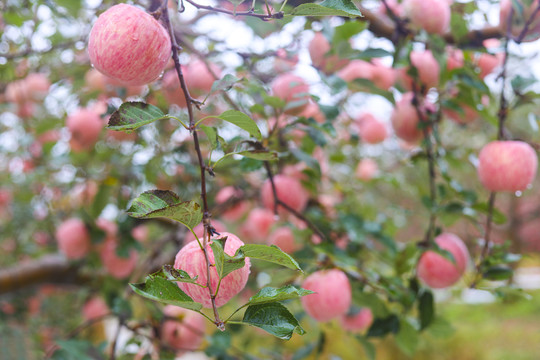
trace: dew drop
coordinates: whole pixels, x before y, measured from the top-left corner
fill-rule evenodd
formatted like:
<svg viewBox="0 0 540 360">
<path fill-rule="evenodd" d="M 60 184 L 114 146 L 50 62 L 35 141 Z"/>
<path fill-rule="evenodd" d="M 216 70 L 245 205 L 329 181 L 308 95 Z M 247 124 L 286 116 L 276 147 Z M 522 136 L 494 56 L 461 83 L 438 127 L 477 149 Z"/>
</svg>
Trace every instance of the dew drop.
<svg viewBox="0 0 540 360">
<path fill-rule="evenodd" d="M 516 191 L 515 194 L 516 197 L 521 197 L 522 196 L 522 192 L 520 191 Z"/>
</svg>

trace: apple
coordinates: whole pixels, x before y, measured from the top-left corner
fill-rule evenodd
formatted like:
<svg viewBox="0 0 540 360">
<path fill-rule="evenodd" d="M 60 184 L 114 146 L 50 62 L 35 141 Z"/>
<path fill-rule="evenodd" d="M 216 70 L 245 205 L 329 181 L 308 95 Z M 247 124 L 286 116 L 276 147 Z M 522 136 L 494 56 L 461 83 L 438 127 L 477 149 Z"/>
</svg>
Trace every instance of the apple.
<svg viewBox="0 0 540 360">
<path fill-rule="evenodd" d="M 315 272 L 307 277 L 303 282 L 302 287 L 315 292 L 314 294 L 307 295 L 301 298 L 304 309 L 311 317 L 320 322 L 325 322 L 343 315 L 347 312 L 350 306 L 352 297 L 351 286 L 347 276 L 340 270 L 334 268 L 329 270 L 322 270 Z"/>
<path fill-rule="evenodd" d="M 66 125 L 71 134 L 70 144 L 73 151 L 78 152 L 92 149 L 98 139 L 101 132 L 105 125 L 104 121 L 101 118 L 96 112 L 89 109 L 81 108 L 67 116 Z"/>
<path fill-rule="evenodd" d="M 94 296 L 85 303 L 82 309 L 82 313 L 85 320 L 90 321 L 103 317 L 111 312 L 109 308 L 101 296 Z"/>
<path fill-rule="evenodd" d="M 275 78 L 271 86 L 273 95 L 280 98 L 288 103 L 285 109 L 285 113 L 292 115 L 298 115 L 305 109 L 308 104 L 309 96 L 309 86 L 305 81 L 305 80 L 298 76 L 290 73 L 284 73 Z"/>
<path fill-rule="evenodd" d="M 283 251 L 291 254 L 299 248 L 295 241 L 294 235 L 292 231 L 289 227 L 283 226 L 273 231 L 268 239 L 268 245 L 275 245 L 279 247 Z"/>
<path fill-rule="evenodd" d="M 192 241 L 184 246 L 178 253 L 175 259 L 174 268 L 184 270 L 192 277 L 198 276 L 197 283 L 205 286 L 207 282 L 207 265 L 205 259 L 204 252 L 196 241 Z M 215 299 L 215 303 L 217 307 L 223 306 L 227 302 L 244 288 L 247 282 L 250 271 L 250 259 L 246 257 L 244 267 L 236 270 L 224 277 L 221 281 L 219 291 Z M 178 286 L 195 301 L 201 303 L 206 308 L 211 308 L 212 304 L 208 288 L 204 288 L 194 284 L 178 282 Z M 224 248 L 225 253 L 231 256 L 234 255 L 237 249 L 244 245 L 240 239 L 231 233 L 223 232 L 221 235 L 212 237 L 212 240 L 224 238 L 227 238 Z M 216 290 L 219 280 L 215 266 L 210 267 L 210 284 L 212 291 Z M 213 252 L 209 243 L 206 249 L 211 264 L 215 263 Z"/>
<path fill-rule="evenodd" d="M 340 59 L 338 55 L 329 55 L 331 48 L 330 42 L 328 40 L 321 32 L 316 32 L 314 36 L 310 42 L 308 46 L 308 50 L 312 61 L 312 65 L 316 68 L 322 71 L 327 74 L 331 74 L 347 65 L 350 61 L 346 59 Z"/>
<path fill-rule="evenodd" d="M 426 88 L 436 87 L 439 83 L 440 66 L 429 49 L 424 51 L 411 51 L 410 56 L 411 64 L 416 68 L 418 73 L 418 77 L 420 81 Z"/>
<path fill-rule="evenodd" d="M 364 181 L 368 181 L 376 177 L 379 171 L 377 163 L 373 159 L 365 158 L 360 161 L 357 166 L 355 174 L 357 178 Z"/>
<path fill-rule="evenodd" d="M 66 220 L 59 225 L 56 231 L 56 238 L 59 249 L 68 259 L 80 259 L 84 257 L 89 253 L 91 246 L 90 236 L 87 228 L 83 221 L 77 218 L 71 218 Z"/>
<path fill-rule="evenodd" d="M 531 184 L 536 176 L 538 161 L 537 155 L 533 148 L 527 143 L 520 141 L 492 141 L 483 147 L 479 155 L 478 176 L 483 186 L 490 191 L 500 191 L 513 192 L 526 190 Z"/>
<path fill-rule="evenodd" d="M 492 73 L 496 68 L 502 65 L 504 55 L 501 53 L 494 55 L 487 53 L 480 53 L 475 56 L 474 62 L 478 67 L 480 72 L 479 75 L 480 78 L 483 79 L 488 75 Z"/>
<path fill-rule="evenodd" d="M 281 73 L 290 72 L 294 69 L 299 59 L 297 54 L 292 55 L 288 53 L 285 49 L 278 49 L 276 52 L 276 56 L 274 59 L 274 68 L 277 73 Z"/>
<path fill-rule="evenodd" d="M 368 113 L 364 113 L 359 116 L 356 121 L 359 130 L 359 134 L 362 141 L 371 144 L 376 144 L 384 141 L 388 136 L 388 130 L 386 125 L 382 122 L 376 119 L 372 114 Z"/>
<path fill-rule="evenodd" d="M 450 71 L 457 68 L 462 68 L 464 65 L 464 55 L 462 50 L 458 48 L 447 46 L 446 49 L 446 53 L 447 57 L 446 61 L 446 67 L 448 71 Z"/>
<path fill-rule="evenodd" d="M 459 237 L 450 233 L 443 233 L 436 237 L 434 241 L 442 249 L 451 253 L 456 263 L 449 260 L 438 253 L 430 250 L 425 252 L 420 258 L 417 265 L 417 273 L 419 278 L 428 286 L 436 289 L 449 287 L 457 282 L 462 276 L 466 269 L 469 259 L 469 253 L 467 247 Z"/>
<path fill-rule="evenodd" d="M 221 221 L 213 219 L 211 222 L 211 224 L 218 233 L 224 232 L 227 229 L 225 225 Z M 202 243 L 204 231 L 204 225 L 201 221 L 197 226 L 194 227 L 193 231 Z M 195 236 L 190 232 L 188 232 L 184 240 L 184 244 L 186 244 L 196 240 Z"/>
<path fill-rule="evenodd" d="M 300 212 L 304 210 L 307 204 L 309 197 L 308 193 L 301 185 L 300 181 L 294 178 L 278 174 L 273 177 L 274 184 L 276 189 L 277 198 L 284 203 L 296 211 Z M 261 189 L 261 198 L 264 205 L 269 210 L 274 211 L 274 196 L 272 186 L 270 181 L 268 178 L 264 183 Z M 285 209 L 283 209 L 278 205 L 278 210 L 285 213 Z"/>
<path fill-rule="evenodd" d="M 405 93 L 402 97 L 396 104 L 391 116 L 391 121 L 395 134 L 400 138 L 410 143 L 418 142 L 423 136 L 423 132 L 419 125 L 420 125 L 420 121 L 417 110 L 412 103 L 413 97 L 413 93 Z M 424 119 L 427 115 L 421 110 L 424 114 Z"/>
<path fill-rule="evenodd" d="M 194 351 L 198 349 L 204 339 L 205 327 L 205 318 L 196 312 L 172 305 L 167 305 L 163 310 L 164 315 L 170 318 L 174 318 L 174 320 L 165 320 L 162 325 L 161 330 L 162 338 L 165 344 L 176 350 Z"/>
<path fill-rule="evenodd" d="M 352 332 L 361 332 L 367 330 L 371 325 L 374 319 L 372 311 L 368 308 L 361 308 L 359 311 L 352 314 L 346 314 L 341 317 L 341 326 L 346 330 Z"/>
<path fill-rule="evenodd" d="M 406 16 L 414 27 L 424 29 L 427 33 L 443 35 L 449 29 L 451 11 L 449 3 L 445 0 L 404 0 L 402 3 L 403 8 Z"/>
<path fill-rule="evenodd" d="M 101 14 L 93 26 L 89 36 L 88 51 L 91 62 L 95 68 L 107 76 L 119 81 L 125 85 L 144 85 L 156 80 L 164 70 L 171 55 L 171 43 L 168 33 L 162 25 L 150 15 L 135 6 L 124 4 L 117 4 Z"/>
<path fill-rule="evenodd" d="M 224 220 L 233 222 L 240 219 L 248 211 L 249 205 L 246 201 L 242 200 L 232 206 L 227 208 L 221 215 Z M 219 191 L 216 195 L 215 200 L 217 204 L 222 204 L 231 199 L 240 198 L 243 196 L 243 192 L 239 189 L 235 188 L 232 186 L 226 186 L 219 190 Z"/>
<path fill-rule="evenodd" d="M 244 237 L 252 242 L 259 243 L 264 243 L 266 239 L 270 232 L 271 227 L 273 226 L 276 221 L 273 211 L 265 208 L 255 208 L 249 212 L 249 214 L 247 218 L 240 228 L 241 233 Z"/>
</svg>

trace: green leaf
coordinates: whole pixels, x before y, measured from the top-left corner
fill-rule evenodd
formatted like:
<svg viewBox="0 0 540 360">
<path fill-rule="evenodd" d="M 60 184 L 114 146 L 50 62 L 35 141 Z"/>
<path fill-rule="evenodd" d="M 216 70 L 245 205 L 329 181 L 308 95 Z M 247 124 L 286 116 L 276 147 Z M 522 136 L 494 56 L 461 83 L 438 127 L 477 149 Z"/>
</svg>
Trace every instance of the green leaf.
<svg viewBox="0 0 540 360">
<path fill-rule="evenodd" d="M 274 96 L 269 96 L 265 94 L 262 94 L 263 100 L 266 104 L 274 108 L 278 109 L 282 108 L 286 105 L 286 101 L 278 97 Z"/>
<path fill-rule="evenodd" d="M 211 92 L 222 91 L 227 91 L 231 89 L 234 85 L 235 84 L 241 80 L 239 79 L 233 75 L 229 74 L 226 74 L 223 78 L 215 81 L 212 86 L 211 91 Z"/>
<path fill-rule="evenodd" d="M 127 130 L 131 131 L 164 117 L 166 116 L 160 109 L 153 105 L 142 102 L 125 102 L 112 114 L 109 120 L 108 128 L 112 130 Z"/>
<path fill-rule="evenodd" d="M 319 4 L 302 4 L 296 7 L 287 15 L 298 16 L 343 16 L 352 18 L 364 16 L 361 13 L 351 0 L 326 0 Z"/>
<path fill-rule="evenodd" d="M 199 126 L 203 131 L 206 135 L 211 144 L 212 149 L 214 150 L 217 148 L 218 142 L 218 135 L 217 130 L 215 127 L 211 127 L 200 124 Z"/>
<path fill-rule="evenodd" d="M 398 333 L 400 326 L 399 318 L 394 314 L 389 316 L 384 318 L 376 318 L 370 327 L 366 336 L 369 337 L 382 337 L 389 333 Z"/>
<path fill-rule="evenodd" d="M 298 288 L 292 285 L 287 285 L 280 288 L 269 287 L 265 287 L 259 290 L 259 292 L 250 298 L 248 304 L 250 305 L 261 304 L 292 299 L 298 298 L 307 295 L 312 294 L 315 292 L 306 289 Z"/>
<path fill-rule="evenodd" d="M 483 278 L 490 280 L 506 280 L 512 277 L 514 271 L 510 268 L 505 266 L 493 266 L 486 270 L 483 274 Z"/>
<path fill-rule="evenodd" d="M 219 239 L 213 241 L 210 245 L 212 249 L 214 255 L 215 263 L 216 270 L 220 278 L 223 278 L 232 272 L 245 266 L 245 256 L 241 251 L 237 251 L 234 256 L 227 255 L 224 251 L 224 244 Z"/>
<path fill-rule="evenodd" d="M 384 49 L 378 48 L 369 48 L 365 50 L 360 52 L 356 55 L 350 57 L 351 59 L 355 59 L 368 60 L 374 58 L 384 57 L 388 56 L 392 56 L 392 53 Z"/>
<path fill-rule="evenodd" d="M 272 161 L 277 160 L 278 156 L 277 152 L 272 151 L 272 152 L 261 150 L 246 150 L 244 151 L 234 152 L 226 154 L 215 162 L 213 166 L 215 168 L 223 160 L 231 156 L 236 155 L 240 155 L 246 158 L 263 161 Z"/>
<path fill-rule="evenodd" d="M 197 311 L 202 308 L 202 304 L 195 302 L 174 283 L 161 277 L 146 276 L 145 283 L 129 284 L 133 291 L 139 295 L 152 300 L 163 303 L 177 306 Z"/>
<path fill-rule="evenodd" d="M 170 281 L 179 282 L 191 283 L 196 284 L 197 282 L 198 276 L 191 278 L 189 274 L 185 270 L 176 269 L 170 265 L 164 265 L 161 270 L 151 275 L 154 277 L 158 277 L 160 276 Z"/>
<path fill-rule="evenodd" d="M 56 0 L 56 3 L 61 6 L 65 8 L 73 17 L 77 17 L 82 5 L 80 0 Z"/>
<path fill-rule="evenodd" d="M 294 332 L 300 335 L 305 333 L 304 329 L 300 326 L 296 318 L 290 313 L 286 307 L 281 304 L 276 302 L 254 305 L 248 307 L 244 313 L 243 322 L 260 328 L 281 339 L 289 340 Z"/>
<path fill-rule="evenodd" d="M 495 208 L 493 208 L 492 217 L 494 223 L 500 225 L 506 223 L 507 220 L 505 215 L 502 212 Z M 477 203 L 472 206 L 473 209 L 481 212 L 485 214 L 489 214 L 489 207 L 488 203 L 482 202 L 484 203 Z"/>
<path fill-rule="evenodd" d="M 419 336 L 417 331 L 407 320 L 403 319 L 400 322 L 400 328 L 398 333 L 396 336 L 396 342 L 399 347 L 404 353 L 410 357 L 412 357 L 416 351 L 419 341 Z"/>
<path fill-rule="evenodd" d="M 270 246 L 259 244 L 246 244 L 248 245 L 243 245 L 240 249 L 244 254 L 247 257 L 254 259 L 262 260 L 278 264 L 294 270 L 302 271 L 298 263 L 288 254 L 284 252 L 275 245 Z"/>
<path fill-rule="evenodd" d="M 418 313 L 420 325 L 420 329 L 423 330 L 433 321 L 435 313 L 434 306 L 434 301 L 433 294 L 428 290 L 424 290 L 420 296 L 418 300 Z"/>
<path fill-rule="evenodd" d="M 147 219 L 151 218 L 164 217 L 177 221 L 192 229 L 201 222 L 203 216 L 200 205 L 193 201 L 189 201 L 181 202 L 178 196 L 171 191 L 165 190 L 151 190 L 143 193 L 133 201 L 131 206 L 127 211 L 128 215 L 137 218 Z"/>
<path fill-rule="evenodd" d="M 95 358 L 89 355 L 89 351 L 93 348 L 90 342 L 83 340 L 79 340 L 71 339 L 69 340 L 57 340 L 56 343 L 61 349 L 56 350 L 51 357 L 51 359 L 56 360 L 78 359 L 83 360 L 91 360 Z"/>
<path fill-rule="evenodd" d="M 257 125 L 254 120 L 247 115 L 239 111 L 233 110 L 229 110 L 215 117 L 223 120 L 233 124 L 248 132 L 251 135 L 259 140 L 262 140 L 262 135 Z"/>
<path fill-rule="evenodd" d="M 119 109 L 114 112 L 111 116 L 108 123 L 108 129 L 118 131 L 123 131 L 130 132 L 137 129 L 142 126 L 146 125 L 158 120 L 170 118 L 169 116 L 164 114 L 160 109 L 153 105 L 142 102 L 126 102 L 121 105 Z"/>
<path fill-rule="evenodd" d="M 361 32 L 366 28 L 366 22 L 349 21 L 344 23 L 344 24 L 336 27 L 332 39 L 332 44 L 336 44 L 343 41 L 347 41 L 348 42 L 351 37 Z"/>
</svg>

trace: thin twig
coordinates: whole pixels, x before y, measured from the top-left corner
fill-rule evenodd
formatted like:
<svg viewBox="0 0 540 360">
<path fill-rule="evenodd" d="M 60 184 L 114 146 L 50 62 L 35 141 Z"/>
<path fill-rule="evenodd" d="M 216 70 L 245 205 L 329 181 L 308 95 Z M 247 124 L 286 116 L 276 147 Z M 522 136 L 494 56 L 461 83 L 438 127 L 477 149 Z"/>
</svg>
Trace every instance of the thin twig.
<svg viewBox="0 0 540 360">
<path fill-rule="evenodd" d="M 413 84 L 413 98 L 412 103 L 415 108 L 422 129 L 425 147 L 426 156 L 428 161 L 428 170 L 430 194 L 430 213 L 428 229 L 426 231 L 423 241 L 418 244 L 427 247 L 433 239 L 436 221 L 436 211 L 435 211 L 437 200 L 436 183 L 435 160 L 429 127 L 429 119 L 425 119 L 424 114 L 420 107 L 419 95 L 415 84 Z"/>
<path fill-rule="evenodd" d="M 234 16 L 249 16 L 258 18 L 264 21 L 275 19 L 281 19 L 284 17 L 284 13 L 281 11 L 275 13 L 269 14 L 258 14 L 253 11 L 253 9 L 243 12 L 236 12 L 210 6 L 202 5 L 195 2 L 191 0 L 184 0 L 187 2 L 197 8 L 214 12 L 218 12 Z"/>
<path fill-rule="evenodd" d="M 322 231 L 318 227 L 302 214 L 294 209 L 284 202 L 278 198 L 277 192 L 275 186 L 273 175 L 270 165 L 266 160 L 264 163 L 267 174 L 272 187 L 274 199 L 274 211 L 276 215 L 277 213 L 278 206 L 282 207 L 294 216 L 303 222 L 315 233 L 319 236 L 322 241 L 326 240 L 326 237 Z"/>
</svg>

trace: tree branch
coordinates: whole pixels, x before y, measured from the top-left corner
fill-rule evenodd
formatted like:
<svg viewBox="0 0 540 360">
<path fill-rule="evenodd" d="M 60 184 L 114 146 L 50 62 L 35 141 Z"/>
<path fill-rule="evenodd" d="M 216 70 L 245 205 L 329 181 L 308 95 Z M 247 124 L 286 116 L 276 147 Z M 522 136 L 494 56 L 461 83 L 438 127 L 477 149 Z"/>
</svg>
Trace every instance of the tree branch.
<svg viewBox="0 0 540 360">
<path fill-rule="evenodd" d="M 211 225 L 209 208 L 206 193 L 206 180 L 205 176 L 206 170 L 206 166 L 203 159 L 196 129 L 193 111 L 193 105 L 194 101 L 191 97 L 185 80 L 179 60 L 179 46 L 176 40 L 174 30 L 170 21 L 167 6 L 168 1 L 166 0 L 162 3 L 161 12 L 161 17 L 168 31 L 171 40 L 172 56 L 179 81 L 184 94 L 188 111 L 190 130 L 192 134 L 200 168 L 201 186 L 201 196 L 203 204 L 203 222 L 205 230 L 203 236 L 202 250 L 205 257 L 207 273 L 207 286 L 212 305 L 213 312 L 215 317 L 215 325 L 222 331 L 226 330 L 224 324 L 220 319 L 218 311 L 215 302 L 215 295 L 211 286 L 210 277 L 210 261 L 207 249 L 207 244 L 214 231 Z"/>
<path fill-rule="evenodd" d="M 70 263 L 63 255 L 57 254 L 48 254 L 34 261 L 22 263 L 10 268 L 0 270 L 0 294 L 11 292 L 30 286 L 43 283 L 62 283 L 79 284 L 87 282 L 91 279 L 83 275 L 78 271 L 80 266 Z"/>
</svg>

